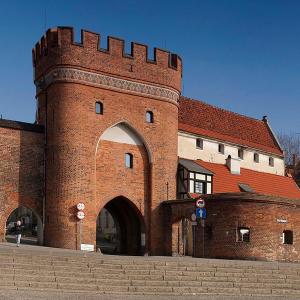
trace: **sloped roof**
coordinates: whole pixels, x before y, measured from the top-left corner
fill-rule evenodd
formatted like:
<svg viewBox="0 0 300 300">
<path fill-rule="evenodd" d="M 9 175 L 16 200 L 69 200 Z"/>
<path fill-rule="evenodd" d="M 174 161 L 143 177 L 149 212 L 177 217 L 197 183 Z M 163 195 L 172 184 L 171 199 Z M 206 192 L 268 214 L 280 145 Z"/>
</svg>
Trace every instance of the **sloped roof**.
<svg viewBox="0 0 300 300">
<path fill-rule="evenodd" d="M 179 158 L 178 163 L 190 171 L 195 172 L 211 175 L 213 174 L 212 172 L 202 167 L 198 164 L 193 161 L 194 160 L 189 160 L 181 158 Z"/>
<path fill-rule="evenodd" d="M 229 111 L 210 105 L 201 101 L 191 99 L 184 97 L 180 97 L 179 114 L 179 130 L 208 137 L 249 147 L 259 149 L 264 151 L 282 156 L 283 154 L 268 126 L 265 121 L 259 120 L 245 116 Z"/>
<path fill-rule="evenodd" d="M 224 193 L 241 192 L 239 184 L 245 184 L 252 188 L 255 192 L 261 194 L 277 196 L 294 199 L 300 199 L 300 190 L 293 179 L 290 177 L 260 172 L 252 170 L 241 168 L 241 173 L 238 175 L 231 174 L 229 170 L 226 165 L 219 164 L 207 162 L 200 160 L 194 161 L 201 166 L 213 172 L 214 173 L 213 180 L 213 193 Z"/>
</svg>

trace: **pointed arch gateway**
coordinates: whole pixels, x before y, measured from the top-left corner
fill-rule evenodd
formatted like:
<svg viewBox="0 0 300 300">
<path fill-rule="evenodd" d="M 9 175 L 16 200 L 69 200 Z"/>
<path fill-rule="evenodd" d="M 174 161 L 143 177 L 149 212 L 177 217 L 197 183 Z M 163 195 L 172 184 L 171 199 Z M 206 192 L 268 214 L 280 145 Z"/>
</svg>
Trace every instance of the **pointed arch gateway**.
<svg viewBox="0 0 300 300">
<path fill-rule="evenodd" d="M 99 204 L 100 210 L 97 220 L 96 232 L 97 248 L 100 248 L 103 253 L 135 255 L 141 255 L 147 252 L 149 233 L 151 207 L 150 190 L 151 155 L 149 149 L 142 136 L 128 124 L 123 122 L 115 125 L 107 129 L 101 136 L 98 142 L 96 153 L 96 199 Z"/>
</svg>

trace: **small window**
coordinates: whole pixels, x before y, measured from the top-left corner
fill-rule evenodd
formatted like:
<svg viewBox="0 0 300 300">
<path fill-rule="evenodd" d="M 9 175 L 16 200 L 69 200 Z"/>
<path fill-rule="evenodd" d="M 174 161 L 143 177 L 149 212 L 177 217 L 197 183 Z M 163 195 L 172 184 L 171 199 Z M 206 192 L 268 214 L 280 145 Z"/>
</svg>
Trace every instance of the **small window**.
<svg viewBox="0 0 300 300">
<path fill-rule="evenodd" d="M 95 106 L 95 110 L 96 114 L 100 114 L 103 115 L 103 103 L 98 101 L 99 102 L 96 102 Z"/>
<path fill-rule="evenodd" d="M 203 194 L 204 190 L 203 192 L 203 184 L 204 186 L 203 182 L 199 181 L 195 181 L 195 187 L 194 192 L 196 193 Z"/>
<path fill-rule="evenodd" d="M 125 156 L 125 166 L 128 168 L 133 168 L 133 155 L 130 153 L 126 153 Z"/>
<path fill-rule="evenodd" d="M 146 122 L 149 123 L 153 123 L 154 122 L 154 118 L 153 113 L 152 111 L 147 111 L 146 114 Z"/>
<path fill-rule="evenodd" d="M 253 160 L 254 158 L 254 162 L 258 163 L 259 161 L 259 154 L 258 153 L 254 153 Z"/>
<path fill-rule="evenodd" d="M 224 154 L 224 144 L 219 144 L 218 147 L 218 152 Z"/>
<path fill-rule="evenodd" d="M 246 227 L 239 227 L 237 231 L 237 241 L 240 242 L 248 242 L 246 243 L 250 242 L 250 229 Z"/>
<path fill-rule="evenodd" d="M 196 148 L 201 149 L 203 149 L 203 139 L 199 138 L 197 138 L 196 141 Z"/>
<path fill-rule="evenodd" d="M 273 168 L 274 164 L 274 158 L 273 157 L 269 157 L 269 166 L 272 166 Z"/>
<path fill-rule="evenodd" d="M 284 232 L 283 230 L 283 237 L 282 235 L 283 244 L 287 244 L 292 245 L 293 243 L 293 231 L 289 230 L 285 230 Z"/>
<path fill-rule="evenodd" d="M 244 150 L 240 148 L 239 150 L 238 148 L 238 158 L 243 159 L 244 157 Z"/>
</svg>

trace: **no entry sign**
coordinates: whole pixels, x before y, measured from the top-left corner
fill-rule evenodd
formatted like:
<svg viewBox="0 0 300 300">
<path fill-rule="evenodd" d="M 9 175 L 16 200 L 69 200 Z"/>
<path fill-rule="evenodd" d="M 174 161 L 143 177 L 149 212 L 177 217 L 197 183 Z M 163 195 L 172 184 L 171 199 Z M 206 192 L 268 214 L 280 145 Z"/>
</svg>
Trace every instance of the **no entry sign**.
<svg viewBox="0 0 300 300">
<path fill-rule="evenodd" d="M 196 207 L 200 208 L 204 208 L 205 206 L 205 201 L 204 200 L 200 198 L 201 199 L 197 199 L 195 205 L 196 203 Z"/>
</svg>

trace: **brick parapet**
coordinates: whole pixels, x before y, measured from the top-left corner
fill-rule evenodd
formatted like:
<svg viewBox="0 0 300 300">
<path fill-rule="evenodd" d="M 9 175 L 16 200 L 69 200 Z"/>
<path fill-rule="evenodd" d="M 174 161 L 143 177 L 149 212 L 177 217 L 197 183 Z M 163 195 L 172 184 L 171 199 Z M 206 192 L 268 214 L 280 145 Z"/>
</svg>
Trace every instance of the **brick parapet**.
<svg viewBox="0 0 300 300">
<path fill-rule="evenodd" d="M 156 48 L 154 50 L 154 60 L 148 59 L 148 46 L 137 43 L 131 43 L 131 54 L 126 54 L 124 50 L 124 41 L 118 38 L 108 37 L 107 49 L 103 49 L 99 47 L 100 39 L 100 35 L 89 31 L 81 30 L 81 42 L 77 44 L 74 40 L 74 33 L 73 28 L 67 27 L 58 27 L 53 29 L 49 29 L 46 34 L 36 45 L 33 51 L 33 62 L 35 73 L 35 80 L 38 81 L 52 69 L 59 66 L 71 66 L 83 70 L 87 70 L 99 73 L 109 74 L 113 76 L 125 78 L 140 82 L 146 82 L 161 86 L 169 87 L 179 92 L 181 91 L 181 82 L 182 62 L 179 56 L 168 51 Z"/>
</svg>

